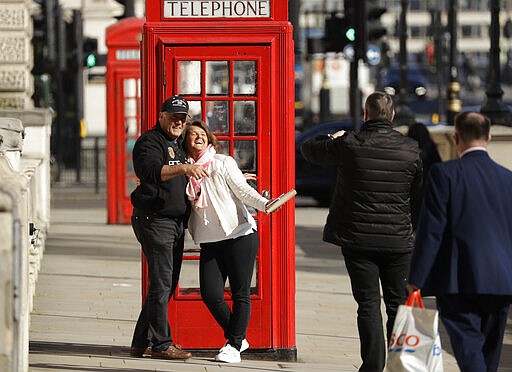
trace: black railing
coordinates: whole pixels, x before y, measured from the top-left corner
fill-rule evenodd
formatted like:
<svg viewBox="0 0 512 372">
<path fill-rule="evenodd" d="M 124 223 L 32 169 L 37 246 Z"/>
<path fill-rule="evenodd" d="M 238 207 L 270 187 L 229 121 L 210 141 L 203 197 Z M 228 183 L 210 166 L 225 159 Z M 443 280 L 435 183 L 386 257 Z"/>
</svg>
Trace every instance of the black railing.
<svg viewBox="0 0 512 372">
<path fill-rule="evenodd" d="M 99 193 L 101 188 L 106 187 L 106 138 L 103 136 L 90 136 L 81 139 L 80 158 L 80 163 L 78 167 L 71 167 L 64 164 L 60 164 L 54 160 L 51 162 L 52 172 L 52 182 L 56 185 L 64 187 L 68 186 L 77 185 L 94 188 L 95 193 Z"/>
</svg>

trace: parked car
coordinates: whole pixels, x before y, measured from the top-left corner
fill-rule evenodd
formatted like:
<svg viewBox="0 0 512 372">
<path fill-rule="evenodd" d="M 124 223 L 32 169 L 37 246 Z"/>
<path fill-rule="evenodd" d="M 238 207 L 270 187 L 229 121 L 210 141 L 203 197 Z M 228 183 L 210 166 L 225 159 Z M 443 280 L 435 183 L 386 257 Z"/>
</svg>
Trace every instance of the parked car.
<svg viewBox="0 0 512 372">
<path fill-rule="evenodd" d="M 352 120 L 334 121 L 320 124 L 306 130 L 296 135 L 295 151 L 296 167 L 296 190 L 299 195 L 312 197 L 322 206 L 328 206 L 330 202 L 336 178 L 336 168 L 330 167 L 324 167 L 311 164 L 304 159 L 300 151 L 300 147 L 306 140 L 320 136 L 326 136 L 341 130 L 353 130 Z"/>
<path fill-rule="evenodd" d="M 407 82 L 406 91 L 409 96 L 417 98 L 424 98 L 427 94 L 427 80 L 420 68 L 413 65 L 407 65 Z M 392 96 L 398 95 L 400 91 L 400 70 L 399 66 L 391 66 L 388 70 L 383 73 L 381 87 L 382 85 L 382 90 Z"/>
</svg>

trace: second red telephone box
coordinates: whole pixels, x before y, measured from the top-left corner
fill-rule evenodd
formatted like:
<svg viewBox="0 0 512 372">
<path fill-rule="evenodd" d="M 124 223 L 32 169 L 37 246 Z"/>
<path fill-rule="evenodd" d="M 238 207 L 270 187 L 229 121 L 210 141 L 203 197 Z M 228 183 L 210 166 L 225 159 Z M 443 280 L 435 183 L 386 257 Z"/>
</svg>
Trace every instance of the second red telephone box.
<svg viewBox="0 0 512 372">
<path fill-rule="evenodd" d="M 148 1 L 142 41 L 142 131 L 146 130 L 156 122 L 161 103 L 168 97 L 177 94 L 183 95 L 189 103 L 191 118 L 204 120 L 218 138 L 223 152 L 233 156 L 242 170 L 256 174 L 258 181 L 253 186 L 260 192 L 268 190 L 272 198 L 294 187 L 294 99 L 293 94 L 294 72 L 292 26 L 287 20 L 287 1 L 204 1 L 188 0 L 184 1 Z M 267 353 L 268 357 L 296 361 L 295 328 L 295 245 L 294 205 L 293 200 L 271 216 L 253 210 L 261 243 L 255 266 L 251 291 L 252 313 L 247 336 L 252 349 Z M 175 341 L 187 349 L 218 349 L 225 341 L 221 330 L 200 298 L 198 273 L 200 249 L 188 239 L 178 288 L 169 305 L 169 317 Z M 143 273 L 143 296 L 148 283 Z M 229 300 L 229 282 L 224 291 Z"/>
<path fill-rule="evenodd" d="M 144 19 L 132 17 L 122 20 L 106 29 L 106 42 L 108 50 L 106 82 L 107 96 L 107 171 L 107 219 L 109 224 L 118 224 L 129 223 L 132 212 L 132 206 L 130 200 L 130 194 L 136 186 L 136 177 L 133 169 L 131 152 L 136 139 L 140 134 L 141 104 L 140 41 Z"/>
</svg>

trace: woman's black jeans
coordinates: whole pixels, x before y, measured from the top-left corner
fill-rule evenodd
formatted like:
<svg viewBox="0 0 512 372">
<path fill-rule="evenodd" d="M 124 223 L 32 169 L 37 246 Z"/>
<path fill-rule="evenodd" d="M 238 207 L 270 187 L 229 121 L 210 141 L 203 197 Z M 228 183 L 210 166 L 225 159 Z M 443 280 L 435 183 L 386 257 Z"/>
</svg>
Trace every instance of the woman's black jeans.
<svg viewBox="0 0 512 372">
<path fill-rule="evenodd" d="M 228 343 L 239 350 L 242 342 L 246 335 L 251 313 L 250 288 L 254 265 L 259 247 L 259 238 L 256 232 L 248 235 L 232 239 L 211 243 L 201 243 L 200 266 L 200 285 L 202 299 L 218 323 L 224 331 L 224 335 Z M 227 277 L 229 281 L 233 305 L 232 313 L 224 297 L 224 290 Z"/>
</svg>

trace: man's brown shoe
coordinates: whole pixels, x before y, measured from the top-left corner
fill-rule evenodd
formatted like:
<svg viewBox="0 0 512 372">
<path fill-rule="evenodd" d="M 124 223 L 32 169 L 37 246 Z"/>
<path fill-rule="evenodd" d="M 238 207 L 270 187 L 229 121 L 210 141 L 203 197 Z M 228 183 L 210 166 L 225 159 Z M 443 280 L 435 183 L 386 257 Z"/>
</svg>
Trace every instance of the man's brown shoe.
<svg viewBox="0 0 512 372">
<path fill-rule="evenodd" d="M 183 350 L 182 351 L 180 346 L 178 345 L 171 345 L 165 350 L 158 352 L 152 351 L 151 357 L 154 358 L 158 359 L 179 360 L 183 360 L 188 359 L 192 357 L 192 353 Z"/>
<path fill-rule="evenodd" d="M 137 358 L 141 358 L 145 356 L 149 356 L 153 353 L 152 352 L 150 347 L 145 348 L 141 347 L 131 347 L 130 350 L 130 356 L 133 357 Z"/>
</svg>

